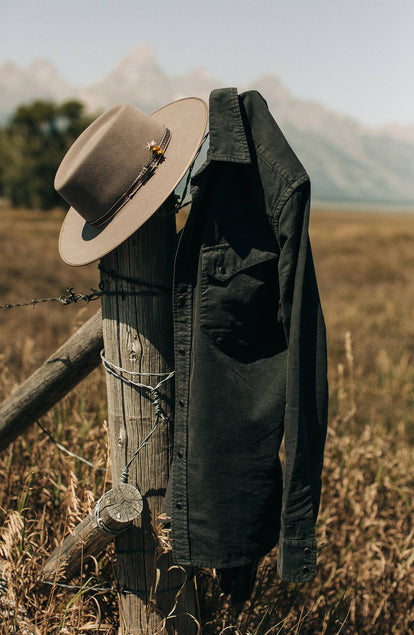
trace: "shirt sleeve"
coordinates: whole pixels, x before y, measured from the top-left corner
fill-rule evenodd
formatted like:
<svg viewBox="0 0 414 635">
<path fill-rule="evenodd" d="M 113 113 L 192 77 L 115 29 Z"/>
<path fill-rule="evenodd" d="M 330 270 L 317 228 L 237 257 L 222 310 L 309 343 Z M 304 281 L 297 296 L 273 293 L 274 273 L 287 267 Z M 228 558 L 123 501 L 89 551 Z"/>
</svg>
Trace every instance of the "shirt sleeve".
<svg viewBox="0 0 414 635">
<path fill-rule="evenodd" d="M 315 576 L 316 555 L 315 524 L 319 508 L 324 447 L 326 435 L 328 397 L 326 335 L 308 232 L 310 204 L 310 185 L 307 177 L 289 193 L 277 219 L 277 233 L 281 248 L 279 264 L 280 307 L 288 346 L 287 363 L 286 404 L 284 423 L 284 445 L 283 496 L 279 545 L 278 572 L 284 581 L 307 582 Z"/>
</svg>

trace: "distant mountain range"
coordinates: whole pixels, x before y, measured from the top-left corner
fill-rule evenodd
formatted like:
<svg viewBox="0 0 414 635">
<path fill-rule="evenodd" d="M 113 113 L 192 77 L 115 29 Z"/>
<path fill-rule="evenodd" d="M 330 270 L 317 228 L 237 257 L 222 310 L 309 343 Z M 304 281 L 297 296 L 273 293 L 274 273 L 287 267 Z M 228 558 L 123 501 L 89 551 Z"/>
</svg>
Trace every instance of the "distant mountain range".
<svg viewBox="0 0 414 635">
<path fill-rule="evenodd" d="M 381 128 L 370 128 L 353 119 L 328 109 L 317 103 L 296 98 L 274 75 L 265 75 L 248 86 L 238 86 L 239 91 L 251 88 L 259 90 L 266 100 L 274 117 L 311 177 L 314 198 L 322 200 L 410 205 L 414 204 L 414 127 L 392 126 Z M 150 112 L 171 101 L 186 96 L 198 96 L 207 100 L 211 90 L 222 85 L 204 69 L 195 69 L 181 76 L 169 77 L 159 65 L 148 45 L 140 45 L 129 53 L 101 81 L 80 88 L 71 86 L 60 77 L 58 72 L 49 61 L 38 59 L 24 69 L 10 62 L 0 65 L 0 122 L 5 122 L 17 105 L 37 99 L 52 99 L 58 102 L 73 97 L 83 101 L 91 112 L 97 113 L 121 101 L 128 101 L 146 112 Z"/>
</svg>

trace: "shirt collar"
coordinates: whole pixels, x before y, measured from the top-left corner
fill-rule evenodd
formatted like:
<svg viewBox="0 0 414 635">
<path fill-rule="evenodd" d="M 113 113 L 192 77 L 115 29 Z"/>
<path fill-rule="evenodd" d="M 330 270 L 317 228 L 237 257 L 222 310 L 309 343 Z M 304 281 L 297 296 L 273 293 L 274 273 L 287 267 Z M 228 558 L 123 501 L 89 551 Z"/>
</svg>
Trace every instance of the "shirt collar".
<svg viewBox="0 0 414 635">
<path fill-rule="evenodd" d="M 212 91 L 210 95 L 209 112 L 209 134 L 210 138 L 207 158 L 211 160 L 235 162 L 249 164 L 251 163 L 251 159 L 240 108 L 238 94 L 236 88 L 220 88 Z"/>
</svg>

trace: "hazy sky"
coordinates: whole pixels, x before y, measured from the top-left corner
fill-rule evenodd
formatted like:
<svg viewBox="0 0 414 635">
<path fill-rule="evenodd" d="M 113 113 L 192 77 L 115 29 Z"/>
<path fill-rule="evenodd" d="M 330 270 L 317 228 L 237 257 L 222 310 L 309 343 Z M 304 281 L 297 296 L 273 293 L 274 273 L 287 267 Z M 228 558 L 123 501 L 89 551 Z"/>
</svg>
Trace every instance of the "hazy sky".
<svg viewBox="0 0 414 635">
<path fill-rule="evenodd" d="M 375 125 L 391 122 L 414 124 L 414 0 L 92 0 L 0 0 L 0 64 L 9 60 L 25 66 L 37 57 L 46 57 L 56 66 L 66 80 L 77 86 L 100 79 L 132 48 L 144 41 L 151 46 L 161 68 L 169 74 L 175 75 L 201 66 L 222 84 L 249 87 L 249 82 L 266 73 L 273 73 L 297 96 L 319 101 L 329 107 Z"/>
</svg>

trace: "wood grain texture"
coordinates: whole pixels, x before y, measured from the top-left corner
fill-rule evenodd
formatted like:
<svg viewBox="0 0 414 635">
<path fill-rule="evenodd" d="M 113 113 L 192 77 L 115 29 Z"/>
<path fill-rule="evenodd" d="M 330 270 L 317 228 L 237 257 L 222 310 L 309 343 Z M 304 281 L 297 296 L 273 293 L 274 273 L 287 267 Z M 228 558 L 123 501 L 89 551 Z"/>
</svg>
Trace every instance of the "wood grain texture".
<svg viewBox="0 0 414 635">
<path fill-rule="evenodd" d="M 115 536 L 109 532 L 127 531 L 134 520 L 138 518 L 142 510 L 142 500 L 137 489 L 130 485 L 122 484 L 106 492 L 98 502 L 93 512 L 86 517 L 82 522 L 78 524 L 72 533 L 65 537 L 61 545 L 56 547 L 45 563 L 43 568 L 40 582 L 50 583 L 63 581 L 67 583 L 76 575 L 80 573 L 84 560 L 90 556 L 99 557 L 107 545 Z M 101 530 L 103 526 L 107 531 Z M 97 517 L 100 521 L 98 524 Z"/>
<path fill-rule="evenodd" d="M 27 429 L 35 420 L 43 415 L 94 369 L 99 365 L 100 361 L 99 353 L 103 346 L 101 310 L 92 317 L 54 353 L 21 385 L 6 399 L 0 407 L 0 450 L 5 449 L 16 437 Z"/>
<path fill-rule="evenodd" d="M 173 331 L 171 289 L 176 240 L 174 215 L 167 204 L 153 216 L 128 240 L 100 261 L 104 271 L 115 271 L 118 275 L 143 281 L 134 283 L 101 273 L 101 278 L 105 289 L 113 291 L 121 289 L 125 291 L 125 297 L 117 295 L 103 295 L 102 310 L 105 357 L 112 363 L 130 372 L 151 373 L 169 373 L 173 368 Z M 170 554 L 161 556 L 155 528 L 158 514 L 162 512 L 171 458 L 172 440 L 170 424 L 163 422 L 131 465 L 129 483 L 139 487 L 144 499 L 143 513 L 131 530 L 116 539 L 118 584 L 127 591 L 120 596 L 120 633 L 197 633 L 194 622 L 187 614 L 196 615 L 194 584 L 188 583 L 178 600 L 175 619 L 167 619 L 164 629 L 162 620 L 173 609 L 178 591 L 186 581 L 186 573 L 177 568 L 168 571 L 172 565 Z M 149 392 L 141 388 L 136 388 L 107 373 L 109 435 L 114 484 L 119 483 L 122 470 L 140 444 L 152 428 L 155 417 L 154 407 Z M 170 421 L 173 413 L 174 381 L 170 381 L 161 386 L 160 393 L 163 411 Z M 143 376 L 136 381 L 155 386 L 161 378 Z"/>
</svg>

